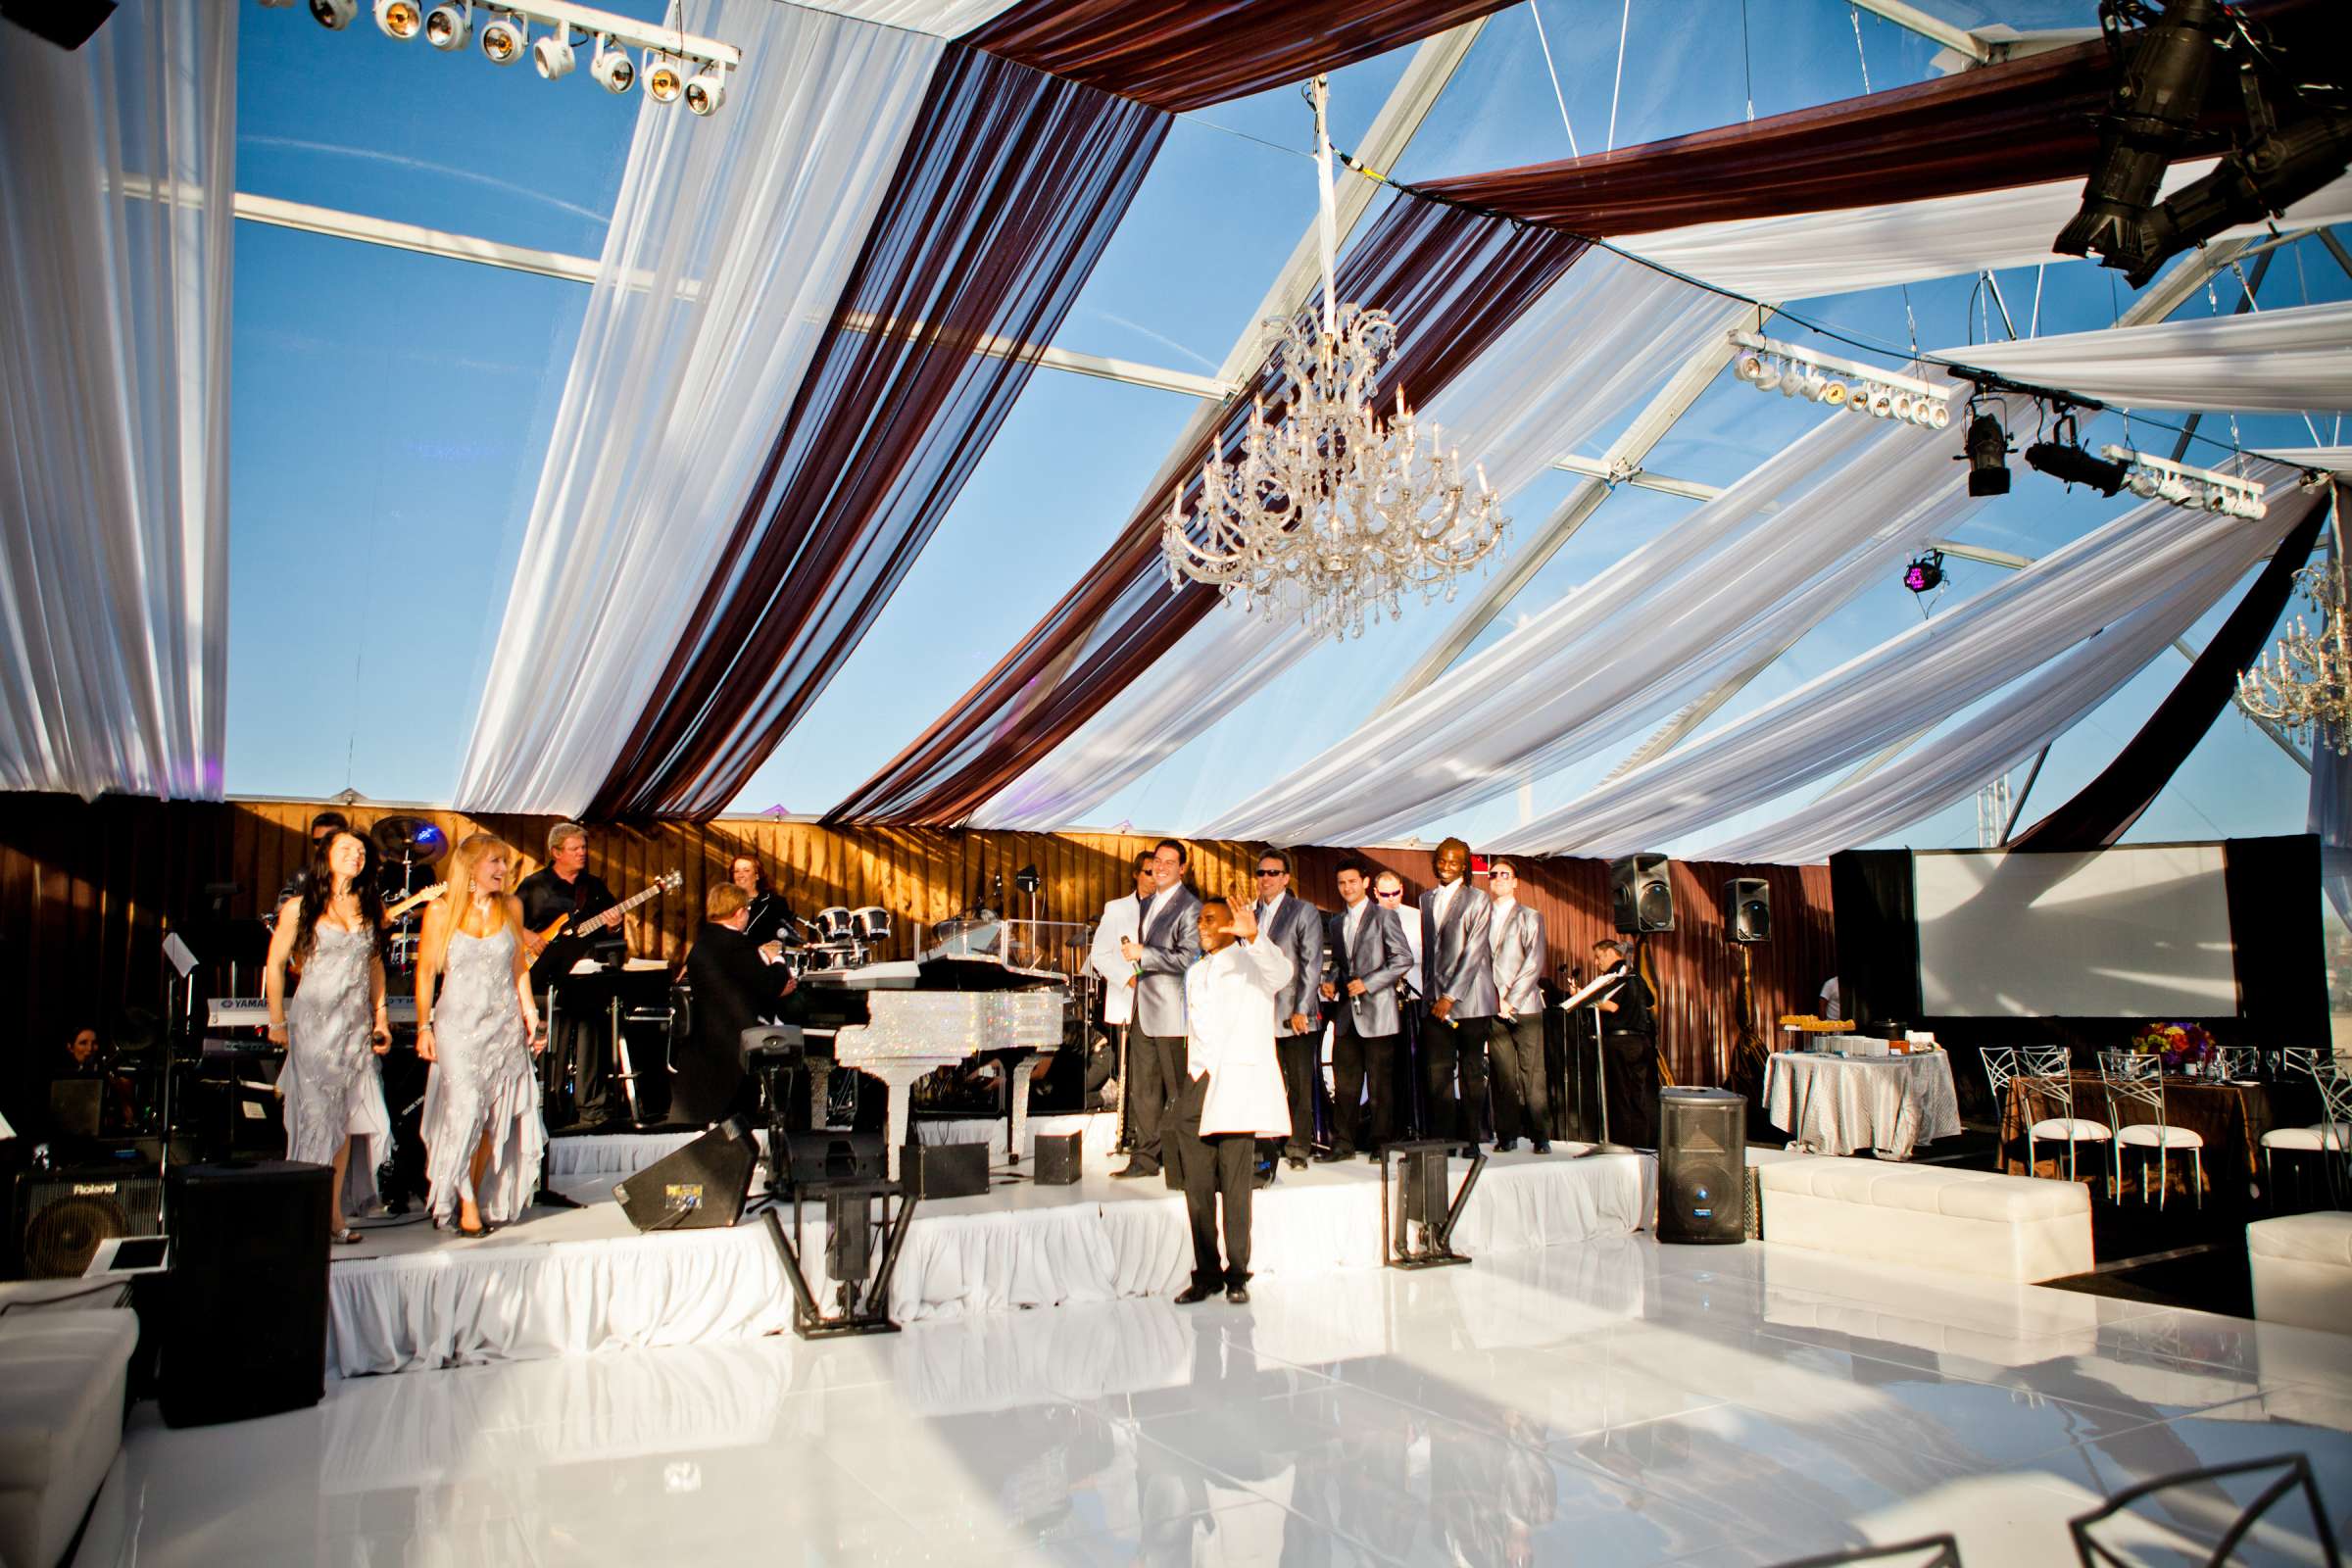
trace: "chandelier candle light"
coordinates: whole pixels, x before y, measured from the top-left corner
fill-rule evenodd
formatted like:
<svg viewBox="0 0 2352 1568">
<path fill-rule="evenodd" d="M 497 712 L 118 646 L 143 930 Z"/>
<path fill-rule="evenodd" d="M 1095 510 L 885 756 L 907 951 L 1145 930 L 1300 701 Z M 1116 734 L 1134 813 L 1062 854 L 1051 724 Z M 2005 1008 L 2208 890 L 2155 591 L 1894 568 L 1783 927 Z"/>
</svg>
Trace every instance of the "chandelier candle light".
<svg viewBox="0 0 2352 1568">
<path fill-rule="evenodd" d="M 1320 208 L 1321 310 L 1266 322 L 1278 386 L 1288 386 L 1288 401 L 1280 425 L 1268 425 L 1264 397 L 1256 398 L 1237 459 L 1213 449 L 1201 470 L 1198 537 L 1179 491 L 1163 523 L 1163 546 L 1172 591 L 1187 579 L 1211 585 L 1246 611 L 1303 619 L 1314 638 L 1361 634 L 1368 612 L 1396 619 L 1405 591 L 1451 599 L 1457 578 L 1494 553 L 1509 523 L 1479 466 L 1475 497 L 1465 492 L 1458 450 L 1444 447 L 1442 428 L 1433 423 L 1425 452 L 1402 387 L 1396 389 L 1394 416 L 1384 423 L 1374 405 L 1378 369 L 1394 358 L 1400 330 L 1386 312 L 1336 303 L 1336 236 L 1331 149 L 1326 122 L 1327 78 L 1312 81 Z"/>
<path fill-rule="evenodd" d="M 2339 757 L 2352 755 L 2352 650 L 2345 619 L 2347 588 L 2342 549 L 2339 484 L 2332 489 L 2330 505 L 2330 546 L 2324 564 L 2302 567 L 2296 577 L 2320 624 L 2315 632 L 2299 612 L 2274 649 L 2253 667 L 2240 673 L 2236 703 L 2249 715 L 2275 722 L 2292 735 L 2309 735 L 2312 744 L 2329 743 Z"/>
</svg>

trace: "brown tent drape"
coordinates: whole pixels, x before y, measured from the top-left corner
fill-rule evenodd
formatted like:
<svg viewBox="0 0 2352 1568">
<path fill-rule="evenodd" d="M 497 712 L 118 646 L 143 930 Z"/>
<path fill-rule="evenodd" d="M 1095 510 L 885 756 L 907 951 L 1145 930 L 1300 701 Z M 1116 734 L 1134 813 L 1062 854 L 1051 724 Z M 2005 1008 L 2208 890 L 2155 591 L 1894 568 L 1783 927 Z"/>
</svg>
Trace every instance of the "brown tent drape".
<svg viewBox="0 0 2352 1568">
<path fill-rule="evenodd" d="M 1212 442 L 1230 452 L 1248 423 L 1253 395 L 1265 397 L 1269 420 L 1280 418 L 1284 392 L 1262 364 L 1252 384 L 1230 402 L 1218 426 L 1177 466 L 1177 477 L 1145 497 L 1112 546 L 1014 650 L 899 757 L 830 813 L 828 820 L 882 820 L 941 824 L 956 822 L 1049 752 L 1168 650 L 1218 602 L 1215 591 L 1191 581 L 1171 592 L 1160 553 L 1161 523 L 1173 495 L 1197 502 L 1200 469 Z M 1430 399 L 1549 287 L 1586 248 L 1570 236 L 1418 202 L 1394 203 L 1344 264 L 1338 283 L 1343 299 L 1393 312 L 1406 326 L 1402 348 L 1381 376 L 1381 398 L 1399 385 L 1418 403 Z"/>
</svg>

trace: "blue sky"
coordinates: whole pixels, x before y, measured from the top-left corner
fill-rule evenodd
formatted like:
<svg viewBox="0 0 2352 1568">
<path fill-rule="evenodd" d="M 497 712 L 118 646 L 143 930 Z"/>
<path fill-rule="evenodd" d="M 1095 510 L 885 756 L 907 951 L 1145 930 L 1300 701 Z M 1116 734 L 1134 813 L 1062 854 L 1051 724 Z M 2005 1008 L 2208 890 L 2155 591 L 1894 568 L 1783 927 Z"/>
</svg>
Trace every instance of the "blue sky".
<svg viewBox="0 0 2352 1568">
<path fill-rule="evenodd" d="M 446 801 L 454 787 L 588 290 L 575 284 L 241 222 L 234 264 L 228 786 L 234 793 Z M 333 35 L 297 11 L 246 6 L 240 19 L 239 189 L 589 257 L 600 249 L 639 101 L 605 95 L 581 72 L 562 82 L 385 38 L 366 21 Z M 1056 599 L 1121 524 L 1194 406 L 1187 397 L 1039 370 L 942 527 L 848 667 L 747 790 L 739 808 L 825 809 L 919 731 Z M 1314 210 L 1308 120 L 1294 87 L 1183 117 L 1058 338 L 1060 346 L 1199 371 L 1220 363 Z M 1925 77 L 1935 45 L 1829 0 L 1543 1 L 1539 10 L 1578 146 L 1629 143 L 1836 99 Z M 1409 180 L 1566 156 L 1570 141 L 1526 4 L 1496 15 L 1396 170 Z M 1239 794 L 1234 781 L 1311 757 L 1360 717 L 1343 681 L 1332 702 L 1249 707 L 1096 814 L 1099 825 L 1179 826 Z M 2133 835 L 2153 839 L 2301 830 L 2305 776 L 2265 738 L 2229 713 Z M 1794 436 L 1803 408 L 1725 378 L 1652 455 L 1651 469 L 1724 484 Z M 1804 303 L 1803 315 L 1891 345 L 1967 339 L 1970 278 Z M 1631 490 L 1617 495 L 1529 588 L 1495 631 L 1673 524 L 1690 503 Z M 1911 597 L 1891 580 L 1828 619 L 1726 711 L 1745 712 L 1918 618 Z M 2024 553 L 2043 552 L 2115 514 L 2119 505 L 2064 491 L 2021 468 L 2013 496 L 1983 513 L 1961 537 Z M 2034 799 L 2049 807 L 2102 767 L 2186 666 L 2161 660 L 2054 749 Z M 2042 332 L 2104 326 L 2132 296 L 2111 273 L 2074 264 L 2040 277 Z M 2282 251 L 2260 294 L 2265 308 L 2346 296 L 2346 278 L 2315 244 Z M 1334 78 L 1335 141 L 1348 146 L 1396 81 L 1403 53 L 1350 67 Z M 2025 26 L 2087 24 L 2096 7 L 2065 0 L 1935 6 L 1969 24 L 2001 16 Z M 1921 847 L 1974 842 L 1974 808 L 1966 802 L 1903 836 Z M 1525 804 L 1540 811 L 1582 791 L 1613 758 L 1535 782 Z M 2310 444 L 2300 418 L 2239 420 L 2245 443 Z M 1533 485 L 1511 510 L 1532 524 L 1572 482 L 1563 473 Z M 1448 824 L 1476 835 L 1514 821 L 1524 802 L 1511 797 Z M 1999 277 L 2021 330 L 2037 279 L 2030 270 Z M 2233 309 L 2239 283 L 2227 272 L 2182 314 Z M 1986 586 L 1997 569 L 1953 562 L 1953 597 Z M 612 7 L 658 17 L 659 3 Z M 2085 440 L 2120 438 L 2104 421 Z"/>
</svg>

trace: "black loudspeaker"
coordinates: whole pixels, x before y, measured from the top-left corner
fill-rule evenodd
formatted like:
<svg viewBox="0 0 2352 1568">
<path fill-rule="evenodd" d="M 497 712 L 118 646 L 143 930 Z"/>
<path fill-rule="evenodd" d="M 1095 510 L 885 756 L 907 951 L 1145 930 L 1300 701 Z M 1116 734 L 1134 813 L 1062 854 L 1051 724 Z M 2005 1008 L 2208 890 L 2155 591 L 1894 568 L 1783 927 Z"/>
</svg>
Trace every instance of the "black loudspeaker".
<svg viewBox="0 0 2352 1568">
<path fill-rule="evenodd" d="M 770 1126 L 771 1187 L 787 1194 L 808 1183 L 828 1181 L 882 1182 L 886 1176 L 883 1135 L 878 1132 L 857 1132 L 842 1130 L 783 1133 Z M 779 1138 L 783 1153 L 776 1154 Z"/>
<path fill-rule="evenodd" d="M 1659 1127 L 1659 1205 L 1655 1235 L 1660 1243 L 1738 1244 L 1746 1239 L 1745 1100 L 1742 1096 L 1716 1089 L 1669 1088 L 1661 1092 Z"/>
<path fill-rule="evenodd" d="M 328 1310 L 329 1224 L 333 1211 L 332 1169 L 325 1165 L 270 1160 L 239 1164 L 196 1164 L 173 1170 L 169 1193 L 172 1247 L 162 1332 L 161 1409 L 166 1424 L 176 1427 L 246 1419 L 315 1405 L 322 1396 Z"/>
<path fill-rule="evenodd" d="M 1656 854 L 1636 854 L 1609 862 L 1614 929 L 1621 933 L 1666 932 L 1674 929 L 1674 907 L 1668 877 L 1669 858 Z"/>
<path fill-rule="evenodd" d="M 966 1143 L 927 1145 L 909 1143 L 902 1151 L 902 1181 L 909 1198 L 927 1201 L 983 1195 L 990 1189 L 989 1158 L 992 1147 L 985 1143 Z"/>
<path fill-rule="evenodd" d="M 641 1232 L 729 1227 L 736 1223 L 749 1193 L 759 1150 L 743 1117 L 734 1117 L 613 1186 L 612 1195 L 635 1229 Z"/>
<path fill-rule="evenodd" d="M 1725 884 L 1723 911 L 1727 937 L 1736 944 L 1754 944 L 1769 941 L 1771 933 L 1771 921 L 1769 884 L 1761 878 L 1733 878 Z"/>
<path fill-rule="evenodd" d="M 160 1181 L 149 1164 L 144 1174 L 126 1172 L 119 1165 L 69 1168 L 47 1173 L 25 1173 L 18 1176 L 15 1235 L 19 1241 L 24 1275 L 34 1278 L 71 1278 L 82 1275 L 102 1242 L 114 1237 L 159 1235 Z"/>
<path fill-rule="evenodd" d="M 1083 1135 L 1078 1133 L 1063 1134 L 1038 1134 L 1033 1141 L 1033 1184 L 1038 1185 L 1073 1185 L 1081 1179 Z"/>
</svg>

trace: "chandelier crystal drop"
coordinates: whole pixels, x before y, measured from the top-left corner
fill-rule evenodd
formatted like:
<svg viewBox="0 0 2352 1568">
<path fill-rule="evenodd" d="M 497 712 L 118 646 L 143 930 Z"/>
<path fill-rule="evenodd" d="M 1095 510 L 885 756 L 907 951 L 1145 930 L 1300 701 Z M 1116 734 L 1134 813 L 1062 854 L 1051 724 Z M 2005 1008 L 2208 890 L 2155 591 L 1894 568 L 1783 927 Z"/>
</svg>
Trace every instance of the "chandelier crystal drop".
<svg viewBox="0 0 2352 1568">
<path fill-rule="evenodd" d="M 1163 522 L 1163 550 L 1172 590 L 1188 579 L 1210 585 L 1247 612 L 1303 620 L 1312 638 L 1359 635 L 1369 614 L 1397 618 L 1406 593 L 1451 599 L 1460 576 L 1494 554 L 1509 523 L 1479 466 L 1475 495 L 1465 486 L 1458 450 L 1445 446 L 1442 427 L 1431 424 L 1426 447 L 1402 387 L 1396 389 L 1394 414 L 1384 421 L 1377 409 L 1377 374 L 1395 356 L 1400 329 L 1386 312 L 1336 304 L 1334 217 L 1324 77 L 1313 82 L 1322 216 L 1322 309 L 1268 322 L 1273 389 L 1282 402 L 1280 423 L 1268 423 L 1265 397 L 1256 398 L 1238 453 L 1213 450 L 1201 468 L 1197 515 L 1189 515 L 1180 490 Z"/>
<path fill-rule="evenodd" d="M 2298 584 L 2319 622 L 2316 631 L 2299 612 L 2272 651 L 2239 676 L 2236 704 L 2249 715 L 2274 722 L 2290 735 L 2332 746 L 2337 756 L 2352 756 L 2352 629 L 2345 624 L 2347 586 L 2341 550 L 2331 550 L 2325 564 L 2303 567 L 2297 574 Z"/>
</svg>

